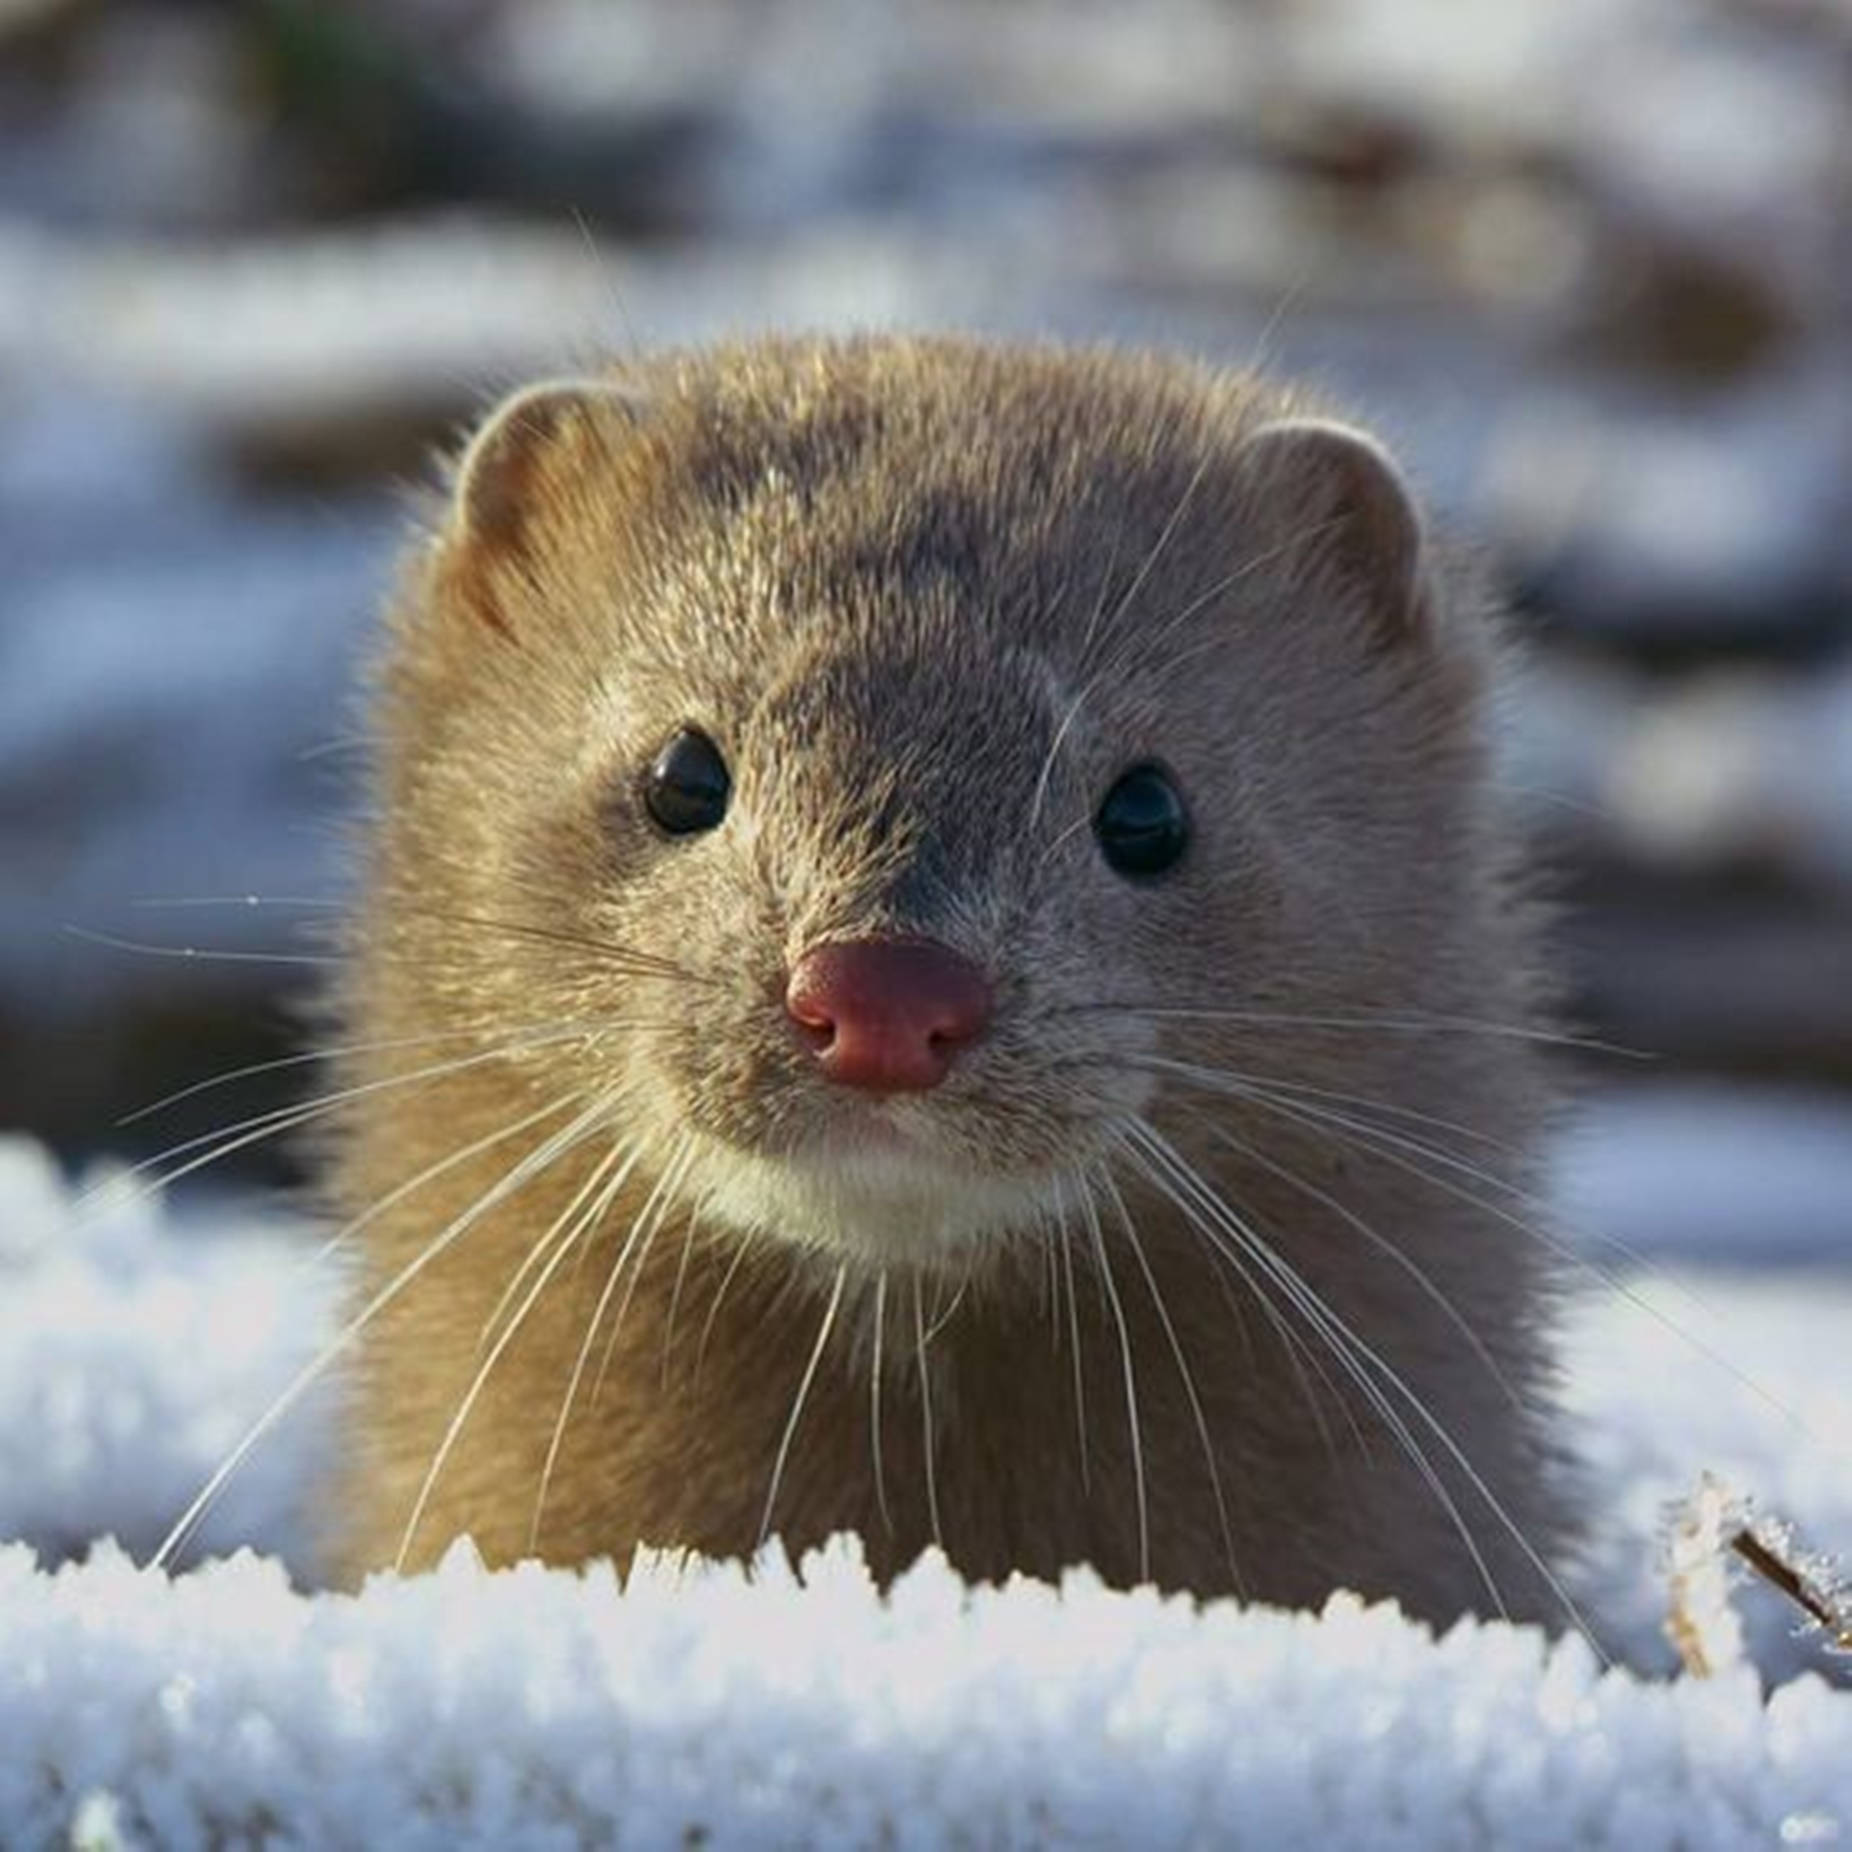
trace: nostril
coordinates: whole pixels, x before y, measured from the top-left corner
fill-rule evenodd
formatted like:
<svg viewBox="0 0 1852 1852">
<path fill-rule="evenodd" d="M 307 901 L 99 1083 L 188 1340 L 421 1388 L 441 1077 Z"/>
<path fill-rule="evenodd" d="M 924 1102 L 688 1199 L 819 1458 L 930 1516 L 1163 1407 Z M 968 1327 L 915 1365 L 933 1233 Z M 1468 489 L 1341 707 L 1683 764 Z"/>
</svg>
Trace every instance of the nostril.
<svg viewBox="0 0 1852 1852">
<path fill-rule="evenodd" d="M 834 1029 L 834 1015 L 819 993 L 818 974 L 801 964 L 786 982 L 786 1008 L 793 1022 L 804 1028 L 827 1034 Z"/>
<path fill-rule="evenodd" d="M 813 1051 L 820 1053 L 828 1049 L 835 1041 L 836 1025 L 830 1018 L 807 1018 L 791 1012 L 792 1021 L 801 1037 Z"/>
<path fill-rule="evenodd" d="M 980 998 L 975 993 L 969 1003 L 958 1000 L 947 1002 L 943 1015 L 927 1029 L 927 1042 L 931 1048 L 952 1052 L 977 1038 L 987 1024 L 989 1012 L 988 987 Z"/>
</svg>

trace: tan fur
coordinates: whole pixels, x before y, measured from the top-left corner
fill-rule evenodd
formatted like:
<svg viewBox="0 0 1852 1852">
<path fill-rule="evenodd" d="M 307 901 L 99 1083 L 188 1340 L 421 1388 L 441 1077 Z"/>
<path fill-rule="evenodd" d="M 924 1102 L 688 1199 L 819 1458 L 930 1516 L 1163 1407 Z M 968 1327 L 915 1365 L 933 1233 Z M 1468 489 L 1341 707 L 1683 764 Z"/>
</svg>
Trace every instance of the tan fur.
<svg viewBox="0 0 1852 1852">
<path fill-rule="evenodd" d="M 751 1552 L 807 1364 L 817 1358 L 779 1482 L 771 1526 L 794 1548 L 853 1527 L 886 1577 L 933 1539 L 973 1577 L 1092 1563 L 1109 1580 L 1309 1604 L 1345 1584 L 1438 1618 L 1493 1603 L 1452 1518 L 1302 1314 L 1222 1258 L 1112 1139 L 1128 1114 L 1157 1128 L 1431 1412 L 1383 1390 L 1443 1481 L 1513 1611 L 1557 1613 L 1538 1574 L 1458 1467 L 1457 1447 L 1541 1553 L 1564 1528 L 1549 1494 L 1544 1250 L 1511 1223 L 1544 1099 L 1532 1046 L 1533 956 L 1485 789 L 1481 725 L 1491 626 L 1462 580 L 1404 531 L 1392 475 L 1322 466 L 1319 444 L 1248 445 L 1267 423 L 1322 410 L 1263 383 L 1164 359 L 936 339 L 746 345 L 629 367 L 610 390 L 546 395 L 478 440 L 452 503 L 406 565 L 378 698 L 379 812 L 341 1010 L 346 1042 L 451 1038 L 344 1058 L 356 1086 L 475 1056 L 476 1065 L 357 1098 L 335 1144 L 337 1196 L 364 1225 L 361 1306 L 476 1204 L 480 1210 L 363 1331 L 352 1472 L 330 1509 L 347 1572 L 394 1561 L 420 1484 L 496 1338 L 483 1328 L 510 1281 L 624 1138 L 640 1150 L 607 1211 L 545 1281 L 459 1430 L 404 1559 L 422 1565 L 465 1530 L 494 1561 L 523 1556 L 561 1400 L 605 1294 L 536 1535 L 541 1556 L 566 1564 L 648 1543 Z M 942 939 L 992 975 L 996 1020 L 937 1091 L 877 1105 L 824 1083 L 783 1017 L 784 974 L 809 945 L 884 932 Z M 1179 777 L 1197 834 L 1172 877 L 1135 885 L 1106 868 L 1088 824 L 1118 771 L 1149 757 Z M 641 813 L 642 771 L 679 725 L 710 732 L 734 777 L 728 820 L 711 835 L 664 841 Z M 1352 1135 L 1185 1081 L 1165 1061 L 1252 1073 L 1378 1131 Z M 550 1133 L 608 1095 L 598 1129 L 514 1189 L 503 1180 Z M 1130 1355 L 1149 1537 L 1143 1561 L 1125 1356 Z M 871 1127 L 907 1140 L 910 1170 L 864 1152 Z"/>
</svg>

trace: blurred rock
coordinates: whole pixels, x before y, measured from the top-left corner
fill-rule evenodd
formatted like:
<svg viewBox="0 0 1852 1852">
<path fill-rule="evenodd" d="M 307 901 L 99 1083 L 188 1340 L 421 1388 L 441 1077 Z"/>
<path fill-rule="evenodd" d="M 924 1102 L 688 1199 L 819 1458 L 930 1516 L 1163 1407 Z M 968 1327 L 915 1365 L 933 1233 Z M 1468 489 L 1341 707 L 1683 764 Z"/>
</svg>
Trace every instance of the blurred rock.
<svg viewBox="0 0 1852 1852">
<path fill-rule="evenodd" d="M 240 953 L 278 951 L 276 918 L 237 908 L 215 918 L 148 907 L 229 895 L 320 896 L 337 892 L 338 847 L 325 822 L 352 788 L 330 746 L 342 739 L 362 637 L 369 633 L 396 524 L 384 508 L 291 510 L 240 500 L 189 479 L 189 454 L 156 424 L 66 400 L 10 419 L 0 447 L 0 551 L 9 565 L 0 602 L 0 1000 L 15 1018 L 50 1021 L 140 992 L 202 995 L 277 974 L 217 961 L 122 953 L 73 936 L 69 929 Z M 35 436 L 55 425 L 68 439 L 64 454 Z"/>
<path fill-rule="evenodd" d="M 1471 513 L 1474 525 L 1495 539 L 1563 631 L 1658 651 L 1765 647 L 1852 638 L 1852 545 L 1848 545 L 1848 495 L 1852 493 L 1852 387 L 1829 355 L 1814 365 L 1704 409 L 1556 378 L 1537 381 L 1493 431 Z"/>
<path fill-rule="evenodd" d="M 1564 654 L 1531 666 L 1511 715 L 1505 773 L 1541 831 L 1570 846 L 1578 862 L 1626 868 L 1672 881 L 1777 883 L 1794 894 L 1852 897 L 1852 653 L 1822 668 L 1719 668 L 1667 680 Z"/>
<path fill-rule="evenodd" d="M 1574 1015 L 1606 1039 L 1653 1058 L 1661 1071 L 1696 1071 L 1852 1085 L 1852 905 L 1826 897 L 1802 902 L 1790 895 L 1723 886 L 1624 883 L 1611 876 L 1578 884 L 1562 930 Z"/>
<path fill-rule="evenodd" d="M 1691 676 L 1657 676 L 1566 653 L 1533 664 L 1509 716 L 1500 776 L 1556 867 L 1566 909 L 1559 930 L 1577 1016 L 1602 1036 L 1691 1068 L 1852 1082 L 1852 653 L 1826 668 L 1722 668 Z"/>
<path fill-rule="evenodd" d="M 1823 1092 L 1650 1082 L 1595 1092 L 1573 1115 L 1553 1148 L 1565 1225 L 1598 1268 L 1629 1272 L 1647 1265 L 1752 1259 L 1758 1265 L 1843 1266 L 1852 1251 L 1852 1103 Z"/>
<path fill-rule="evenodd" d="M 257 160 L 264 124 L 249 108 L 237 46 L 221 20 L 195 11 L 98 5 L 84 10 L 83 31 L 65 33 L 55 73 L 38 72 L 29 79 L 32 106 L 0 117 L 0 207 L 70 223 L 119 224 L 172 228 L 220 226 L 249 218 L 263 206 L 279 203 L 275 177 Z"/>
<path fill-rule="evenodd" d="M 100 0 L 0 0 L 0 61 L 35 59 L 67 43 L 95 10 Z"/>
<path fill-rule="evenodd" d="M 579 231 L 442 219 L 218 247 L 69 241 L 0 221 L 0 383 L 65 379 L 82 392 L 121 395 L 198 429 L 211 449 L 264 475 L 380 479 L 413 466 L 499 389 L 550 372 L 601 364 L 628 349 L 760 327 L 955 321 L 987 300 L 946 270 L 942 249 L 916 236 L 814 236 L 779 252 L 624 258 Z M 993 316 L 1008 300 L 1001 289 L 988 298 Z"/>
<path fill-rule="evenodd" d="M 1699 244 L 1652 238 L 1635 228 L 1632 237 L 1609 239 L 1609 261 L 1578 337 L 1571 340 L 1604 364 L 1646 379 L 1661 378 L 1702 387 L 1728 382 L 1770 364 L 1790 350 L 1798 334 L 1799 308 L 1782 289 L 1779 279 L 1755 264 L 1748 253 L 1711 251 Z"/>
</svg>

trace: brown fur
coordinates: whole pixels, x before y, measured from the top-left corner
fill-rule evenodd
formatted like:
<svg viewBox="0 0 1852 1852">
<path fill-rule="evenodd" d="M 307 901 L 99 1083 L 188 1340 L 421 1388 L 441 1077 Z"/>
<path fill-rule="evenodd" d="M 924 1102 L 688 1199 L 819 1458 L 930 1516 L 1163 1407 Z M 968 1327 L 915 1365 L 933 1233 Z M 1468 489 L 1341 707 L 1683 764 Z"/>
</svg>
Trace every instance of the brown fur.
<svg viewBox="0 0 1852 1852">
<path fill-rule="evenodd" d="M 357 1086 L 473 1055 L 477 1065 L 357 1098 L 341 1124 L 333 1173 L 342 1207 L 365 1222 L 362 1304 L 475 1204 L 482 1209 L 364 1331 L 352 1470 L 332 1513 L 347 1572 L 394 1561 L 420 1483 L 488 1352 L 484 1321 L 619 1136 L 645 1141 L 633 1173 L 539 1292 L 464 1421 L 403 1560 L 426 1564 L 463 1531 L 495 1562 L 523 1556 L 561 1399 L 626 1236 L 641 1231 L 590 1348 L 536 1537 L 541 1556 L 565 1564 L 647 1543 L 754 1550 L 780 1448 L 836 1282 L 842 1297 L 789 1443 L 772 1525 L 794 1549 L 854 1528 L 885 1578 L 933 1539 L 972 1577 L 1091 1563 L 1109 1580 L 1309 1604 L 1345 1584 L 1440 1619 L 1492 1601 L 1452 1518 L 1303 1317 L 1211 1250 L 1104 1129 L 1134 1111 L 1162 1132 L 1432 1411 L 1447 1439 L 1388 1387 L 1516 1612 L 1559 1613 L 1530 1562 L 1458 1469 L 1457 1445 L 1540 1552 L 1561 1540 L 1549 1490 L 1544 1260 L 1517 1199 L 1407 1141 L 1520 1186 L 1544 1101 L 1532 1044 L 1533 956 L 1485 789 L 1481 724 L 1491 625 L 1457 574 L 1429 560 L 1412 603 L 1393 584 L 1397 508 L 1247 445 L 1264 423 L 1310 409 L 1289 392 L 1165 359 L 914 339 L 756 344 L 626 368 L 620 391 L 543 399 L 492 427 L 465 462 L 456 498 L 405 567 L 378 704 L 380 807 L 342 1007 L 346 1041 L 450 1040 L 347 1056 Z M 808 945 L 882 932 L 942 939 L 991 973 L 997 1018 L 936 1092 L 877 1108 L 822 1082 L 782 1016 L 784 973 Z M 876 1118 L 902 1124 L 936 1169 L 890 1210 L 749 1228 L 714 1182 L 742 1150 L 828 1176 L 836 1141 Z M 1151 756 L 1178 774 L 1197 835 L 1170 879 L 1135 885 L 1106 868 L 1087 825 L 1118 771 Z M 709 836 L 663 841 L 640 812 L 641 771 L 684 723 L 719 741 L 735 780 L 727 824 Z M 1184 1080 L 1164 1060 L 1246 1071 L 1378 1130 L 1348 1135 Z M 605 1088 L 609 1123 L 499 1199 L 510 1169 Z M 935 1229 L 936 1205 L 997 1180 L 1034 1210 L 968 1209 L 970 1228 Z M 1150 1533 L 1142 1561 L 1125 1357 L 1130 1357 Z M 643 1215 L 687 1131 L 701 1143 Z M 1135 1241 L 1098 1178 L 1105 1165 L 1123 1196 Z M 1097 1245 L 1075 1174 L 1092 1176 Z"/>
</svg>

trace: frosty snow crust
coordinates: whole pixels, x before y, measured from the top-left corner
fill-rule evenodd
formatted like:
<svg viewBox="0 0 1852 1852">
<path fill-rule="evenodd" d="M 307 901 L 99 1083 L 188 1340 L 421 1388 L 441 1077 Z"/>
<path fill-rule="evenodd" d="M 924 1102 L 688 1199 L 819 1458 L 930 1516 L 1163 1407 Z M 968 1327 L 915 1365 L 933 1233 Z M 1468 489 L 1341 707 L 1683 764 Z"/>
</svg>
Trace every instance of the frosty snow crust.
<svg viewBox="0 0 1852 1852">
<path fill-rule="evenodd" d="M 1666 1685 L 1601 1671 L 1584 1642 L 1497 1623 L 1460 1623 L 1439 1641 L 1391 1608 L 1335 1596 L 1320 1616 L 1107 1591 L 1091 1576 L 972 1590 L 938 1558 L 922 1561 L 882 1601 L 848 1539 L 808 1558 L 801 1583 L 773 1556 L 754 1568 L 648 1558 L 621 1593 L 611 1568 L 488 1572 L 459 1544 L 432 1575 L 374 1579 L 359 1597 L 295 1595 L 277 1563 L 245 1555 L 170 1582 L 111 1548 L 49 1575 L 19 1546 L 0 1551 L 0 1834 L 10 1845 L 63 1842 L 76 1823 L 88 1845 L 227 1843 L 263 1833 L 301 1844 L 521 1845 L 622 1836 L 632 1844 L 896 1843 L 1215 1845 L 1739 1845 L 1820 1841 L 1852 1816 L 1852 1697 L 1806 1677 L 1764 1699 L 1752 1672 Z"/>
</svg>

